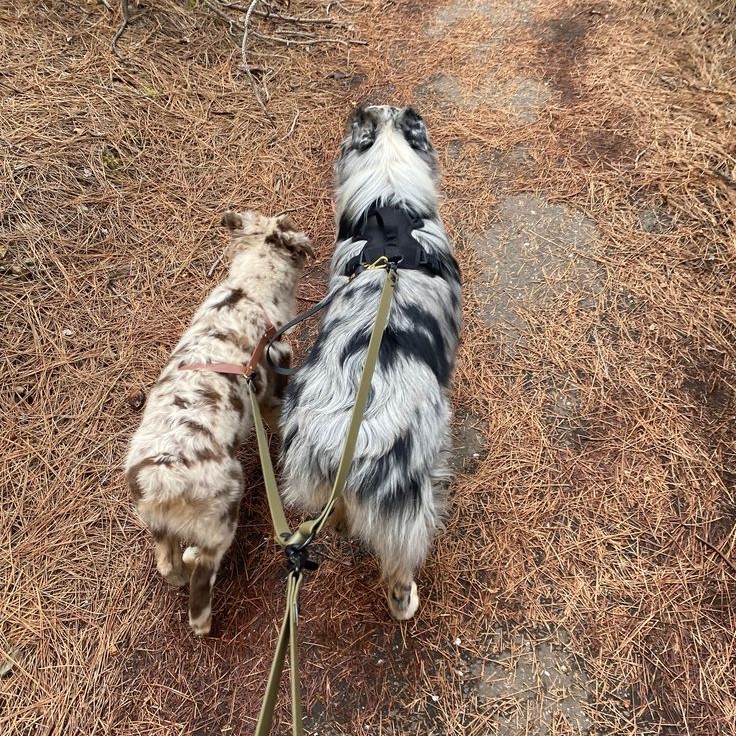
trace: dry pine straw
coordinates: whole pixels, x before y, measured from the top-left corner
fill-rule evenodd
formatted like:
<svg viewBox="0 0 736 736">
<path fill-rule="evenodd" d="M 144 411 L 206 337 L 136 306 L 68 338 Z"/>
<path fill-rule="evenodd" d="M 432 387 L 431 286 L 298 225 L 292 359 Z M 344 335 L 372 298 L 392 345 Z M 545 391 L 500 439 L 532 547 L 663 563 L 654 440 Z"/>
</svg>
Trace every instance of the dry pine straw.
<svg viewBox="0 0 736 736">
<path fill-rule="evenodd" d="M 438 39 L 423 33 L 435 10 L 427 4 L 369 2 L 330 9 L 366 47 L 320 45 L 312 51 L 259 42 L 251 62 L 274 73 L 267 83 L 275 129 L 268 126 L 237 68 L 240 56 L 221 19 L 202 6 L 164 1 L 145 7 L 119 42 L 120 61 L 108 49 L 120 16 L 96 3 L 41 6 L 18 2 L 2 11 L 2 204 L 3 416 L 0 643 L 9 673 L 0 680 L 0 729 L 5 733 L 236 733 L 252 725 L 281 611 L 281 563 L 273 552 L 255 457 L 249 449 L 243 459 L 250 480 L 240 533 L 217 590 L 216 637 L 193 642 L 186 630 L 184 597 L 166 590 L 153 574 L 146 536 L 133 515 L 118 467 L 137 417 L 127 395 L 150 384 L 196 304 L 223 270 L 205 276 L 225 242 L 214 223 L 225 206 L 248 204 L 271 212 L 296 207 L 295 219 L 315 237 L 322 259 L 302 287 L 307 300 L 319 297 L 332 238 L 329 169 L 349 106 L 360 99 L 414 100 L 416 85 L 443 72 L 473 90 L 490 74 L 503 81 L 523 73 L 549 82 L 554 95 L 536 123 L 518 128 L 501 104 L 465 111 L 430 93 L 418 95 L 445 167 L 444 216 L 457 244 L 469 286 L 455 404 L 483 420 L 484 457 L 455 481 L 450 522 L 420 580 L 425 603 L 417 620 L 401 628 L 388 622 L 371 558 L 347 544 L 323 543 L 325 562 L 304 592 L 302 678 L 306 702 L 325 704 L 334 733 L 492 733 L 499 721 L 472 683 L 473 664 L 487 659 L 490 632 L 567 631 L 591 682 L 587 708 L 593 732 L 714 734 L 736 729 L 734 625 L 734 355 L 734 141 L 733 4 L 712 2 L 596 3 L 594 7 L 544 0 L 518 25 L 498 34 L 487 19 L 469 14 Z M 481 267 L 471 246 L 500 196 L 529 190 L 587 213 L 601 233 L 597 251 L 605 283 L 592 306 L 573 296 L 525 313 L 524 345 L 510 348 L 501 325 L 488 327 L 480 317 L 483 297 L 473 286 Z M 560 385 L 575 390 L 579 442 L 563 442 L 567 425 L 552 409 L 551 392 Z M 659 234 L 642 231 L 636 210 L 661 206 L 673 223 Z M 488 163 L 524 145 L 532 164 L 504 176 Z M 291 15 L 324 14 L 318 3 L 293 2 Z M 472 49 L 496 36 L 480 64 Z M 464 141 L 459 158 L 449 156 L 452 141 Z"/>
</svg>

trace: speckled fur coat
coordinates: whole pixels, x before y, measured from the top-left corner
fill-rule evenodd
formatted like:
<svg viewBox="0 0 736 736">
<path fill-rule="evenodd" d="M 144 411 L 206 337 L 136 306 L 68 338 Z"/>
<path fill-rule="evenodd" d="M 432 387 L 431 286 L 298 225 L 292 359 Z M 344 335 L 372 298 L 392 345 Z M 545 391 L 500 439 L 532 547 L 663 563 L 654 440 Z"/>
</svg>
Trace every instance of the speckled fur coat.
<svg viewBox="0 0 736 736">
<path fill-rule="evenodd" d="M 222 219 L 233 235 L 229 250 L 232 259 L 228 278 L 214 289 L 199 308 L 148 397 L 142 421 L 131 441 L 125 464 L 127 481 L 139 515 L 153 533 L 158 571 L 174 586 L 190 582 L 190 623 L 196 634 L 208 634 L 211 622 L 211 591 L 219 564 L 234 536 L 243 488 L 242 469 L 235 454 L 253 425 L 247 387 L 241 376 L 181 369 L 185 364 L 218 362 L 246 364 L 267 327 L 266 316 L 278 327 L 293 317 L 297 282 L 311 244 L 287 217 L 269 218 L 254 212 L 228 213 Z M 277 409 L 282 388 L 261 359 L 256 378 L 259 400 L 267 415 Z M 285 343 L 277 343 L 271 353 L 284 365 L 289 363 L 290 351 Z M 181 542 L 191 545 L 182 556 Z"/>
</svg>

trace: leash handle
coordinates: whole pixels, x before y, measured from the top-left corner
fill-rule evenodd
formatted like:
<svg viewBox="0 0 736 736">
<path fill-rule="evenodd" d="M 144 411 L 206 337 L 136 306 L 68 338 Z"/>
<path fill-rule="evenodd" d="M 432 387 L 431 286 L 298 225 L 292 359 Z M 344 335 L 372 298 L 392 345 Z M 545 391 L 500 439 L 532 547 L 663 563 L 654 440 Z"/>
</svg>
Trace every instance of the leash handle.
<svg viewBox="0 0 736 736">
<path fill-rule="evenodd" d="M 294 700 L 294 684 L 296 680 L 297 666 L 297 644 L 296 635 L 298 598 L 303 576 L 291 572 L 287 580 L 287 594 L 286 609 L 280 630 L 275 653 L 267 683 L 264 697 L 255 730 L 254 736 L 268 736 L 271 730 L 280 683 L 286 658 L 287 645 L 291 650 L 292 682 L 292 714 L 299 712 L 298 722 L 292 715 L 292 730 L 293 736 L 303 736 L 303 731 L 300 701 Z M 299 697 L 298 680 L 296 686 L 296 696 Z"/>
</svg>

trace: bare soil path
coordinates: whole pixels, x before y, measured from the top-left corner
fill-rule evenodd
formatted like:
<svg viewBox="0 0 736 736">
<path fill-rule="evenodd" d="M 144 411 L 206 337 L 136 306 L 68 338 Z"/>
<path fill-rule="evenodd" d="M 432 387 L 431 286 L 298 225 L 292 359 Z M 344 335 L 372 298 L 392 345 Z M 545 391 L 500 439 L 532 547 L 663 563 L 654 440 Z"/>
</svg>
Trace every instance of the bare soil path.
<svg viewBox="0 0 736 736">
<path fill-rule="evenodd" d="M 402 626 L 389 621 L 371 555 L 328 536 L 320 545 L 321 567 L 305 587 L 301 626 L 304 693 L 310 734 L 410 736 L 714 735 L 736 733 L 736 598 L 734 482 L 736 478 L 736 137 L 736 6 L 730 1 L 410 0 L 327 3 L 295 0 L 283 14 L 334 19 L 320 34 L 354 42 L 292 47 L 262 38 L 282 34 L 283 24 L 255 15 L 249 56 L 274 125 L 255 102 L 222 13 L 242 22 L 242 12 L 218 2 L 131 1 L 132 21 L 115 56 L 108 50 L 120 13 L 100 3 L 12 2 L 0 10 L 0 308 L 3 314 L 0 408 L 4 417 L 0 525 L 0 731 L 5 734 L 251 734 L 281 615 L 283 568 L 274 550 L 254 451 L 242 455 L 249 482 L 238 537 L 218 582 L 213 636 L 193 641 L 185 621 L 185 596 L 156 579 L 145 532 L 133 516 L 119 467 L 145 391 L 193 310 L 224 267 L 207 276 L 225 241 L 215 224 L 227 205 L 287 210 L 314 235 L 321 258 L 303 286 L 304 307 L 321 295 L 332 242 L 330 168 L 346 115 L 358 101 L 414 103 L 426 118 L 444 169 L 443 215 L 456 243 L 465 278 L 465 327 L 455 384 L 457 473 L 449 522 L 419 580 L 424 599 L 416 619 Z M 285 696 L 276 733 L 288 731 Z"/>
</svg>

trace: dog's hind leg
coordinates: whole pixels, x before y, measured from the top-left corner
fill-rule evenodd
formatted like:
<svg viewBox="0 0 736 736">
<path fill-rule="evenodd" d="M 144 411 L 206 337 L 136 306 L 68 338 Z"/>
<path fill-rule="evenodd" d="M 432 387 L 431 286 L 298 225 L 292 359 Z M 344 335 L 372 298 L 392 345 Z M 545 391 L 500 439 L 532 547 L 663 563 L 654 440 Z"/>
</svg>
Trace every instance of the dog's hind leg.
<svg viewBox="0 0 736 736">
<path fill-rule="evenodd" d="M 348 537 L 348 522 L 345 501 L 340 497 L 336 502 L 334 507 L 328 519 L 328 523 L 334 530 L 337 535 L 343 537 Z"/>
<path fill-rule="evenodd" d="M 420 513 L 410 517 L 402 516 L 389 519 L 378 528 L 374 528 L 371 542 L 381 561 L 382 575 L 387 584 L 387 598 L 391 615 L 397 620 L 404 621 L 413 617 L 419 607 L 419 598 L 414 575 L 425 559 L 428 552 L 430 537 L 430 527 L 425 516 Z"/>
<path fill-rule="evenodd" d="M 388 579 L 388 585 L 387 594 L 389 607 L 392 617 L 400 621 L 411 619 L 417 611 L 419 604 L 419 599 L 416 582 L 411 571 L 405 568 L 398 568 Z"/>
<path fill-rule="evenodd" d="M 210 632 L 212 620 L 212 593 L 214 584 L 221 561 L 230 543 L 226 546 L 215 548 L 202 547 L 186 549 L 189 554 L 186 561 L 191 567 L 189 603 L 189 623 L 195 635 L 202 636 Z M 196 549 L 196 559 L 190 559 L 194 556 L 190 551 Z"/>
<path fill-rule="evenodd" d="M 182 587 L 187 581 L 187 577 L 182 560 L 182 552 L 179 540 L 174 535 L 164 532 L 154 532 L 155 554 L 156 564 L 158 572 L 164 577 L 169 584 L 175 587 Z"/>
<path fill-rule="evenodd" d="M 227 479 L 223 486 L 226 501 L 220 509 L 219 523 L 215 524 L 211 518 L 197 536 L 199 540 L 207 540 L 204 544 L 187 547 L 183 555 L 183 562 L 190 576 L 189 607 L 189 623 L 195 635 L 202 636 L 210 633 L 212 618 L 212 593 L 215 581 L 222 559 L 232 543 L 236 530 L 243 485 L 242 469 L 238 461 L 232 458 L 225 467 Z"/>
</svg>

